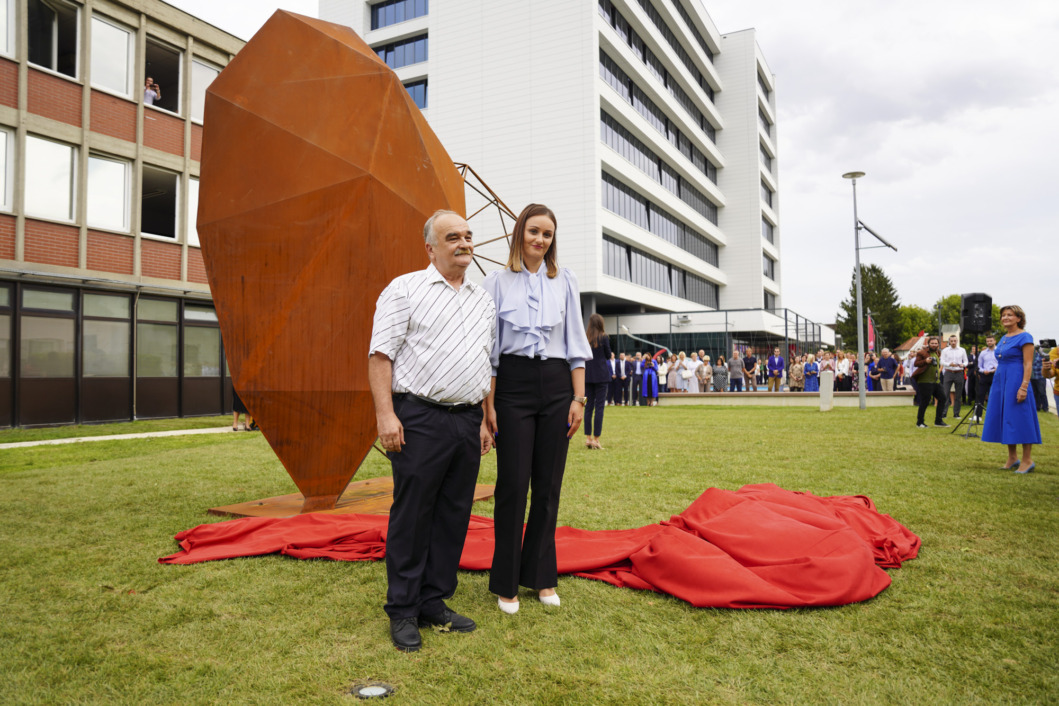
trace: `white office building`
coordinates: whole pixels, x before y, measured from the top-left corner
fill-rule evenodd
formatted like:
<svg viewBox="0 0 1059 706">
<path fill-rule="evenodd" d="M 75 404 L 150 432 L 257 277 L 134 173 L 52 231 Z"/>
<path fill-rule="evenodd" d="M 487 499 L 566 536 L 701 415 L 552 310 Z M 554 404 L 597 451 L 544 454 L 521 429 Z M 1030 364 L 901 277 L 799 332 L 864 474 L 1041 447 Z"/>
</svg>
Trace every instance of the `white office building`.
<svg viewBox="0 0 1059 706">
<path fill-rule="evenodd" d="M 516 213 L 529 202 L 546 203 L 557 214 L 559 260 L 579 277 L 584 309 L 634 322 L 636 313 L 744 310 L 738 330 L 783 332 L 792 328 L 765 311 L 782 309 L 775 81 L 751 29 L 721 35 L 698 0 L 320 0 L 320 18 L 352 27 L 396 71 L 454 160 L 469 164 Z M 502 242 L 480 251 L 503 262 Z M 497 233 L 480 227 L 472 219 L 477 241 Z M 468 213 L 478 208 L 469 198 Z"/>
</svg>

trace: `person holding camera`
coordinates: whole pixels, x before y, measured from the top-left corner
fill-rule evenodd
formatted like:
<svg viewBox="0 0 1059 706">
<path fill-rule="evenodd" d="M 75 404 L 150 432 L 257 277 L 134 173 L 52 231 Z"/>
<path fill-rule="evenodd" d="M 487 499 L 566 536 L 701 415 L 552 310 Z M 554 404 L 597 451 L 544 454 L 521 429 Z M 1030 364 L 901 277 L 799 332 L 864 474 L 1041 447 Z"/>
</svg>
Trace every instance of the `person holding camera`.
<svg viewBox="0 0 1059 706">
<path fill-rule="evenodd" d="M 157 101 L 161 100 L 161 90 L 158 84 L 154 81 L 151 76 L 146 77 L 144 93 L 144 101 L 145 105 L 154 105 Z"/>
</svg>

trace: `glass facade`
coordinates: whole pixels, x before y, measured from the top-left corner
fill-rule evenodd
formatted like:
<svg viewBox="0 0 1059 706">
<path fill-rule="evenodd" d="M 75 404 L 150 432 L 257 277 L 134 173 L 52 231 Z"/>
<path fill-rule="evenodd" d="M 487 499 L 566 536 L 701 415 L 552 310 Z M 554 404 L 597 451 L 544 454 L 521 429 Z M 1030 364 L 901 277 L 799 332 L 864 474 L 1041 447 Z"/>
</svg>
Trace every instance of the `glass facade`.
<svg viewBox="0 0 1059 706">
<path fill-rule="evenodd" d="M 57 318 L 27 315 L 22 315 L 20 322 L 20 376 L 24 378 L 74 378 L 75 324 L 74 318 Z"/>
<path fill-rule="evenodd" d="M 606 53 L 600 50 L 600 76 L 609 85 L 625 100 L 657 131 L 673 146 L 692 162 L 695 167 L 712 181 L 716 181 L 716 168 L 691 141 L 639 87 L 631 79 Z M 714 133 L 708 132 L 709 137 L 714 140 Z"/>
<path fill-rule="evenodd" d="M 399 23 L 428 14 L 428 0 L 387 0 L 371 6 L 371 29 L 373 30 Z"/>
<path fill-rule="evenodd" d="M 709 60 L 713 62 L 715 56 L 705 39 L 696 27 L 691 17 L 680 0 L 674 0 L 673 4 L 684 21 L 692 35 Z"/>
<path fill-rule="evenodd" d="M 690 300 L 707 307 L 717 308 L 719 301 L 719 286 L 683 269 L 663 261 L 634 247 L 603 235 L 603 270 L 604 274 L 667 294 Z"/>
<path fill-rule="evenodd" d="M 395 69 L 410 65 L 427 61 L 428 57 L 428 39 L 427 34 L 418 36 L 391 43 L 375 48 L 377 54 L 390 68 Z"/>
<path fill-rule="evenodd" d="M 696 230 L 609 174 L 602 173 L 602 204 L 605 209 L 656 235 L 711 265 L 718 266 L 719 258 L 718 246 Z"/>
<path fill-rule="evenodd" d="M 715 129 L 681 86 L 676 78 L 666 70 L 663 64 L 646 45 L 620 13 L 609 0 L 599 0 L 599 12 L 609 22 L 616 32 L 687 113 L 691 118 L 692 123 L 700 127 L 712 141 L 716 140 Z M 710 95 L 712 101 L 712 89 Z"/>
<path fill-rule="evenodd" d="M 616 151 L 657 182 L 662 183 L 661 170 L 664 162 L 654 151 L 637 138 L 614 118 L 601 110 L 601 137 L 604 143 Z M 693 164 L 701 169 L 706 177 L 713 183 L 717 184 L 717 169 L 705 156 L 694 147 L 689 148 L 697 154 L 692 160 Z"/>
<path fill-rule="evenodd" d="M 677 57 L 694 78 L 697 84 L 705 93 L 712 102 L 715 98 L 713 89 L 706 80 L 704 76 L 673 31 L 666 23 L 664 19 L 654 6 L 652 0 L 639 0 L 639 4 L 674 52 Z M 601 13 L 604 5 L 611 5 L 610 0 L 600 0 Z M 680 7 L 680 1 L 676 0 L 675 4 Z M 698 33 L 693 30 L 693 35 Z"/>
</svg>

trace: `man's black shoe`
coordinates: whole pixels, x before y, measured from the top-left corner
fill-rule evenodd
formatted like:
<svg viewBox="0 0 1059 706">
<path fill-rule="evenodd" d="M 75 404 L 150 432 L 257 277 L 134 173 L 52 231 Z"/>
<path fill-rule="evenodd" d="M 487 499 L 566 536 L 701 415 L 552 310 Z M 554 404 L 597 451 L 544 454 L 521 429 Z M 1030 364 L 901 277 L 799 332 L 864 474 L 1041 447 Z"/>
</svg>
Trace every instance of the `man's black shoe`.
<svg viewBox="0 0 1059 706">
<path fill-rule="evenodd" d="M 418 627 L 418 622 L 416 618 L 401 618 L 390 620 L 390 630 L 392 642 L 397 649 L 406 652 L 414 652 L 420 650 L 422 643 Z"/>
<path fill-rule="evenodd" d="M 456 613 L 447 608 L 431 614 L 421 613 L 419 617 L 419 625 L 423 627 L 429 626 L 434 627 L 441 631 L 449 632 L 448 631 L 465 633 L 474 631 L 477 628 L 475 622 L 471 619 Z"/>
</svg>

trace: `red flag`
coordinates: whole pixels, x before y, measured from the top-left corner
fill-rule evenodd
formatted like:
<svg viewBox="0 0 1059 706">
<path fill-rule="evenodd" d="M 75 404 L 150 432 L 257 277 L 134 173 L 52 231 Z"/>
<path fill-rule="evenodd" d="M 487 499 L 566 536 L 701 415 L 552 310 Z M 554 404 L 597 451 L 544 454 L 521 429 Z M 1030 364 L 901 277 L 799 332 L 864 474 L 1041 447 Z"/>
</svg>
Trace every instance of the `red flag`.
<svg viewBox="0 0 1059 706">
<path fill-rule="evenodd" d="M 870 315 L 868 317 L 868 346 L 867 350 L 871 351 L 875 351 L 875 330 L 874 323 Z"/>
</svg>

